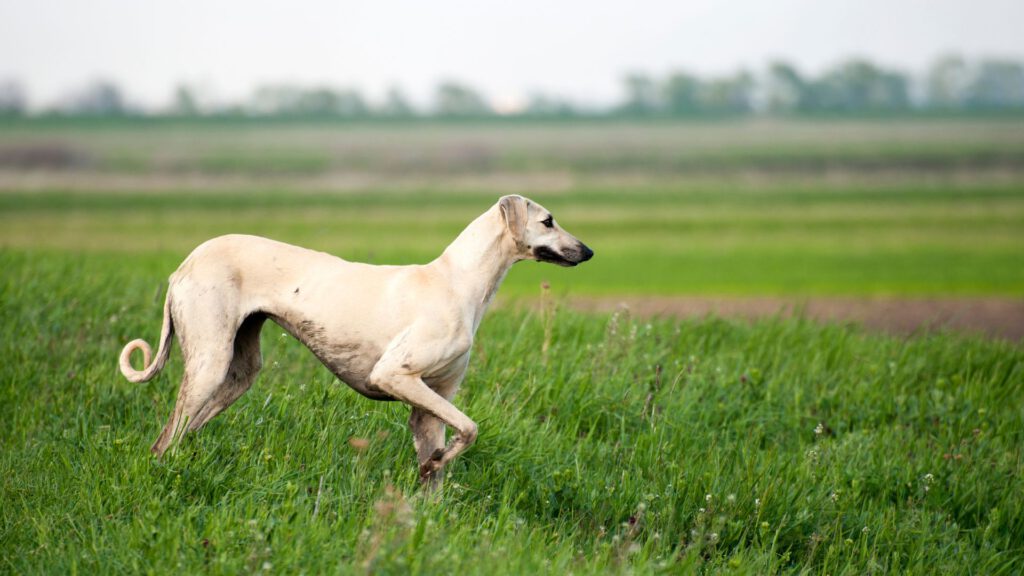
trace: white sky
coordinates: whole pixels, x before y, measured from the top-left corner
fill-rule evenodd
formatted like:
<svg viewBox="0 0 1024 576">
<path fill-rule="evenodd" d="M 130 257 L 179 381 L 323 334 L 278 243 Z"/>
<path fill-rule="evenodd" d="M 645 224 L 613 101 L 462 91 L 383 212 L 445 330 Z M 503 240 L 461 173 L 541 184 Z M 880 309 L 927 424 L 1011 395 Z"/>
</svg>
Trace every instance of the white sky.
<svg viewBox="0 0 1024 576">
<path fill-rule="evenodd" d="M 759 70 L 769 59 L 784 58 L 811 74 L 847 56 L 858 55 L 912 72 L 923 70 L 936 55 L 953 51 L 972 57 L 997 56 L 1024 59 L 1024 0 L 632 0 L 624 3 L 589 0 L 517 0 L 509 2 L 426 0 L 377 0 L 361 2 L 322 0 L 257 1 L 243 0 L 0 0 L 0 77 L 20 78 L 34 104 L 48 104 L 92 79 L 105 78 L 119 83 L 133 101 L 151 107 L 168 103 L 173 86 L 182 81 L 200 85 L 218 100 L 243 99 L 259 84 L 279 82 L 355 87 L 374 97 L 396 83 L 421 104 L 427 101 L 439 79 L 462 79 L 495 100 L 515 100 L 540 89 L 587 104 L 609 104 L 620 98 L 620 79 L 627 71 L 640 70 L 659 75 L 679 67 L 706 74 L 731 72 L 742 66 Z"/>
</svg>

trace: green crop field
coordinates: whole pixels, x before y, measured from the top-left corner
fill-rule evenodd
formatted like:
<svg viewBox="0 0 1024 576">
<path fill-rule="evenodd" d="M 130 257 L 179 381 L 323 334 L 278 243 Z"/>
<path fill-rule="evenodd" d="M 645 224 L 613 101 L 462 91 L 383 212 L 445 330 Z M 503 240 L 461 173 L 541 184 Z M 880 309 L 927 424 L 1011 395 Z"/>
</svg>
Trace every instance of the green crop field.
<svg viewBox="0 0 1024 576">
<path fill-rule="evenodd" d="M 924 296 L 1024 296 L 1024 120 L 909 120 L 783 123 L 419 125 L 207 125 L 151 124 L 21 125 L 0 127 L 0 248 L 24 254 L 106 254 L 165 276 L 196 244 L 224 232 L 249 232 L 328 251 L 346 258 L 385 263 L 425 262 L 435 257 L 463 226 L 504 193 L 523 192 L 551 209 L 562 224 L 593 247 L 599 258 L 572 272 L 534 265 L 518 266 L 508 280 L 503 295 L 535 295 L 540 280 L 550 280 L 558 293 L 606 295 L 637 294 Z M 279 163 L 320 155 L 323 162 L 302 162 L 284 170 Z"/>
<path fill-rule="evenodd" d="M 775 188 L 752 191 L 684 186 L 623 192 L 595 189 L 531 195 L 551 210 L 562 225 L 589 244 L 599 256 L 582 268 L 566 270 L 530 263 L 513 268 L 502 295 L 534 295 L 541 280 L 550 280 L 559 292 L 606 295 L 643 294 L 979 295 L 1024 296 L 1024 193 L 1016 186 L 848 188 L 813 191 Z M 209 237 L 230 232 L 253 233 L 327 251 L 348 259 L 384 263 L 427 262 L 438 255 L 466 224 L 496 201 L 499 193 L 381 192 L 299 194 L 284 192 L 152 192 L 141 198 L 107 192 L 34 192 L 0 194 L 0 241 L 9 251 L 29 255 L 41 250 L 58 258 L 85 252 L 104 255 L 150 271 L 155 282 L 169 274 L 191 249 Z"/>
<path fill-rule="evenodd" d="M 673 295 L 1022 298 L 1024 288 L 1024 123 L 1012 119 L 771 124 L 347 126 L 24 124 L 0 127 L 0 514 L 0 571 L 12 573 L 553 573 L 940 573 L 1015 574 L 1024 571 L 1024 350 L 1016 343 L 946 332 L 887 337 L 847 324 L 819 324 L 800 319 L 652 319 L 577 313 L 565 306 L 574 296 Z M 451 465 L 438 499 L 419 492 L 406 406 L 368 401 L 338 382 L 301 346 L 269 322 L 261 335 L 265 369 L 243 399 L 158 462 L 147 452 L 172 407 L 182 368 L 176 344 L 166 371 L 147 384 L 128 384 L 116 369 L 117 354 L 131 338 L 157 339 L 165 278 L 195 245 L 216 234 L 247 231 L 378 264 L 424 262 L 434 258 L 465 224 L 505 193 L 518 191 L 541 202 L 597 253 L 594 260 L 571 270 L 526 261 L 513 267 L 499 298 L 535 298 L 546 280 L 553 292 L 542 307 L 497 306 L 482 323 L 465 383 L 454 403 L 480 424 L 479 441 Z"/>
</svg>

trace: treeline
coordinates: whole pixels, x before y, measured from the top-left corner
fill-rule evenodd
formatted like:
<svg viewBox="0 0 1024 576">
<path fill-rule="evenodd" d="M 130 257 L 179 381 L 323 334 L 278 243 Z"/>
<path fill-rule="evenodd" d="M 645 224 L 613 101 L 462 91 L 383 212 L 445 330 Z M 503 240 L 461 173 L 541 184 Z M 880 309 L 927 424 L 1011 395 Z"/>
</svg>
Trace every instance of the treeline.
<svg viewBox="0 0 1024 576">
<path fill-rule="evenodd" d="M 217 103 L 205 98 L 200 90 L 183 85 L 176 88 L 169 105 L 154 111 L 138 106 L 113 82 L 95 81 L 46 108 L 33 108 L 21 84 L 13 80 L 0 81 L 0 115 L 21 116 L 115 117 L 119 116 L 392 119 L 415 118 L 480 118 L 498 115 L 520 117 L 698 117 L 766 114 L 781 115 L 852 115 L 921 112 L 953 113 L 958 112 L 1024 111 L 1024 61 L 986 59 L 971 61 L 955 55 L 937 59 L 924 73 L 912 75 L 861 59 L 849 59 L 815 76 L 805 74 L 787 62 L 774 62 L 759 71 L 742 70 L 726 76 L 704 77 L 678 70 L 659 76 L 642 73 L 627 74 L 622 80 L 623 96 L 619 103 L 603 108 L 583 107 L 556 95 L 536 94 L 521 102 L 497 106 L 481 92 L 462 82 L 444 82 L 437 86 L 431 104 L 417 107 L 400 88 L 391 88 L 382 99 L 369 100 L 359 90 L 288 85 L 259 86 L 245 102 Z"/>
<path fill-rule="evenodd" d="M 1005 60 L 985 60 L 969 62 L 959 57 L 946 57 L 936 61 L 923 75 L 915 77 L 860 59 L 848 60 L 816 76 L 805 76 L 796 67 L 784 62 L 771 63 L 759 76 L 743 71 L 730 76 L 706 79 L 682 72 L 672 73 L 661 79 L 636 74 L 626 77 L 626 101 L 616 112 L 629 114 L 683 116 L 764 113 L 787 114 L 853 114 L 896 113 L 914 110 L 943 111 L 973 111 L 1024 110 L 1024 63 Z"/>
</svg>

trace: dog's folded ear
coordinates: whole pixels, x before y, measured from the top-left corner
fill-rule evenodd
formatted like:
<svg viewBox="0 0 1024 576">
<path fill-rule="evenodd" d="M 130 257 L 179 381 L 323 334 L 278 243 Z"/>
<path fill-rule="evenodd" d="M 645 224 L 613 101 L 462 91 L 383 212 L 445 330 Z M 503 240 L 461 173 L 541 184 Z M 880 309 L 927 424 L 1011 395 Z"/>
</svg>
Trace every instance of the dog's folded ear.
<svg viewBox="0 0 1024 576">
<path fill-rule="evenodd" d="M 524 244 L 525 230 L 527 222 L 527 200 L 521 196 L 515 195 L 508 195 L 502 197 L 499 201 L 499 208 L 505 222 L 506 228 L 517 244 Z"/>
</svg>

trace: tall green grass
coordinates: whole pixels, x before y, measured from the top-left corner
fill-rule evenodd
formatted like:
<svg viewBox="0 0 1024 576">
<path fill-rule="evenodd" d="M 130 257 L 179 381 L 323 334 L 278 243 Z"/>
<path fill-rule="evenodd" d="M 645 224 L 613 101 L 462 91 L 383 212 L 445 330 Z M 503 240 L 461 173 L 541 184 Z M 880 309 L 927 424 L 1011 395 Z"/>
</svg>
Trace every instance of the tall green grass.
<svg viewBox="0 0 1024 576">
<path fill-rule="evenodd" d="M 485 574 L 635 572 L 829 573 L 1012 574 L 1024 570 L 1024 412 L 1019 401 L 1024 381 L 1024 352 L 1012 345 L 945 334 L 900 339 L 866 334 L 855 327 L 773 319 L 751 324 L 712 319 L 675 322 L 581 315 L 552 308 L 546 315 L 499 309 L 484 319 L 467 379 L 455 402 L 480 424 L 479 442 L 451 465 L 439 502 L 420 494 L 404 405 L 367 401 L 338 382 L 306 351 L 271 323 L 263 330 L 264 369 L 253 388 L 231 408 L 158 462 L 147 451 L 171 408 L 182 368 L 177 350 L 164 373 L 145 385 L 128 384 L 117 372 L 116 355 L 127 340 L 159 334 L 159 267 L 86 252 L 75 256 L 0 252 L 0 421 L 0 567 L 9 573 L 444 573 Z"/>
</svg>

